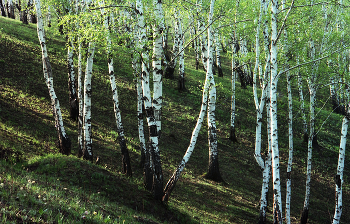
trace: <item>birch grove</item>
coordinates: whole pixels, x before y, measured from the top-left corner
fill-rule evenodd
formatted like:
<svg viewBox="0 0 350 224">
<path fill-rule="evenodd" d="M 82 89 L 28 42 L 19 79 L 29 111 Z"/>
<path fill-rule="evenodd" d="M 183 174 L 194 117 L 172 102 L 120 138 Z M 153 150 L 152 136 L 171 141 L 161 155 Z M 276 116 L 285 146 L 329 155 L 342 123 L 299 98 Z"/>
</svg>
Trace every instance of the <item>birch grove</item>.
<svg viewBox="0 0 350 224">
<path fill-rule="evenodd" d="M 245 166 L 252 165 L 253 169 L 248 168 L 254 180 L 251 188 L 242 183 L 242 188 L 252 189 L 252 196 L 242 194 L 243 199 L 251 202 L 256 212 L 255 219 L 260 224 L 268 223 L 272 219 L 274 224 L 293 223 L 297 219 L 302 224 L 315 222 L 313 206 L 316 200 L 311 194 L 313 185 L 319 184 L 314 178 L 326 179 L 318 174 L 323 167 L 335 166 L 333 155 L 336 150 L 338 157 L 334 180 L 335 198 L 334 207 L 326 208 L 335 212 L 330 218 L 333 224 L 342 223 L 348 194 L 344 189 L 348 188 L 345 156 L 350 109 L 349 104 L 349 42 L 347 36 L 348 6 L 341 0 L 334 2 L 304 2 L 259 0 L 229 2 L 193 0 L 183 2 L 153 1 L 142 0 L 119 2 L 105 1 L 67 1 L 67 7 L 55 0 L 49 2 L 37 0 L 23 2 L 6 1 L 6 5 L 0 0 L 1 15 L 14 18 L 13 4 L 20 10 L 21 20 L 29 15 L 34 4 L 36 14 L 32 16 L 32 21 L 37 21 L 37 32 L 41 49 L 44 79 L 48 89 L 58 138 L 59 153 L 70 155 L 72 149 L 77 151 L 77 156 L 92 162 L 102 154 L 93 144 L 94 110 L 94 72 L 100 69 L 100 57 L 104 60 L 105 74 L 108 67 L 108 77 L 95 77 L 108 82 L 115 123 L 108 130 L 116 128 L 123 167 L 112 171 L 142 179 L 145 187 L 157 202 L 169 203 L 172 207 L 180 196 L 171 196 L 198 143 L 208 149 L 197 157 L 201 170 L 195 166 L 197 182 L 183 181 L 183 185 L 191 185 L 193 191 L 197 191 L 196 184 L 206 183 L 211 188 L 221 187 L 222 191 L 230 191 L 232 183 L 225 183 L 224 179 L 231 180 L 238 170 L 227 170 L 232 164 L 224 162 L 225 171 L 219 169 L 219 157 L 242 164 L 242 173 L 248 173 Z M 61 93 L 69 96 L 69 101 L 61 107 L 53 83 L 54 72 L 51 65 L 46 44 L 43 7 L 54 12 L 52 25 L 62 28 L 66 43 L 64 78 L 68 87 Z M 63 122 L 70 114 L 68 134 L 76 124 L 78 141 L 72 146 Z M 177 143 L 183 147 L 187 147 L 180 162 L 172 171 L 169 167 L 180 151 L 172 151 Z M 183 126 L 182 134 L 191 128 L 188 133 L 189 145 L 181 145 L 186 136 L 179 138 L 177 126 Z M 333 133 L 334 129 L 338 129 L 339 148 L 326 138 Z M 200 137 L 203 122 L 207 122 L 205 143 Z M 123 107 L 127 107 L 126 113 L 127 123 L 122 122 Z M 226 43 L 232 47 L 232 52 L 226 52 Z M 220 78 L 214 78 L 216 64 Z M 302 184 L 294 184 L 304 174 Z M 318 133 L 322 133 L 320 143 L 316 142 Z M 225 72 L 231 72 L 230 77 L 223 76 Z M 204 69 L 197 70 L 201 61 Z M 134 166 L 135 161 L 140 162 L 140 167 Z M 164 188 L 164 178 L 169 178 Z M 208 164 L 201 160 L 208 157 Z M 193 118 L 195 110 L 200 113 Z M 174 107 L 179 111 L 173 115 Z M 177 86 L 179 91 L 171 92 Z M 282 83 L 284 88 L 277 88 Z M 101 88 L 96 91 L 107 91 Z"/>
</svg>

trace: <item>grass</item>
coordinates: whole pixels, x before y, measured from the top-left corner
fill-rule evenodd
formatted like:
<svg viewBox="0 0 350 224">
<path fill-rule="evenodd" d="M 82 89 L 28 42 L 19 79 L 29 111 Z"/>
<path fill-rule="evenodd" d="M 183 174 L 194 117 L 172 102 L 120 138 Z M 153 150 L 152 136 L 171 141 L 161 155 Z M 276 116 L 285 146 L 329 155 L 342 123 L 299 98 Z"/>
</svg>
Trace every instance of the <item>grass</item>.
<svg viewBox="0 0 350 224">
<path fill-rule="evenodd" d="M 94 63 L 92 113 L 93 147 L 94 155 L 100 157 L 100 163 L 96 165 L 77 158 L 77 124 L 69 119 L 67 78 L 65 59 L 64 38 L 53 31 L 54 27 L 47 30 L 47 42 L 53 69 L 55 89 L 61 105 L 66 131 L 72 140 L 72 156 L 59 155 L 56 146 L 56 135 L 47 88 L 43 78 L 40 49 L 34 24 L 24 25 L 17 21 L 0 17 L 0 47 L 0 219 L 2 223 L 189 223 L 257 223 L 261 183 L 261 172 L 254 158 L 255 112 L 251 86 L 243 90 L 237 82 L 236 97 L 236 132 L 239 142 L 234 144 L 229 141 L 230 101 L 230 57 L 222 57 L 224 78 L 216 77 L 217 89 L 217 121 L 220 167 L 225 183 L 216 183 L 202 178 L 207 169 L 208 153 L 206 124 L 202 127 L 195 150 L 166 206 L 154 201 L 151 194 L 143 189 L 142 170 L 139 166 L 140 159 L 136 115 L 136 96 L 129 55 L 121 48 L 115 60 L 115 70 L 127 143 L 132 162 L 133 178 L 127 178 L 121 174 L 121 155 L 118 143 L 106 57 L 98 53 Z M 186 51 L 186 92 L 177 92 L 177 80 L 163 79 L 164 101 L 160 147 L 165 182 L 171 176 L 187 148 L 198 116 L 205 73 L 201 70 L 194 70 L 193 50 Z M 311 200 L 309 217 L 309 223 L 329 223 L 334 210 L 334 177 L 336 170 L 342 116 L 331 114 L 331 105 L 327 101 L 328 91 L 322 88 L 318 93 L 319 104 L 317 112 L 326 102 L 325 107 L 319 111 L 316 122 L 321 150 L 314 152 Z M 294 87 L 294 143 L 295 151 L 293 172 L 292 215 L 293 224 L 298 222 L 303 205 L 307 147 L 302 141 L 302 127 L 296 90 Z M 285 192 L 284 185 L 288 152 L 287 113 L 285 82 L 282 77 L 279 84 L 281 95 L 278 100 L 279 120 L 279 137 L 281 158 L 282 192 Z M 345 170 L 342 223 L 350 223 L 349 206 L 349 171 Z M 263 144 L 266 149 L 266 133 L 263 133 Z M 271 211 L 272 193 L 269 197 Z M 271 212 L 268 218 L 271 223 Z"/>
</svg>

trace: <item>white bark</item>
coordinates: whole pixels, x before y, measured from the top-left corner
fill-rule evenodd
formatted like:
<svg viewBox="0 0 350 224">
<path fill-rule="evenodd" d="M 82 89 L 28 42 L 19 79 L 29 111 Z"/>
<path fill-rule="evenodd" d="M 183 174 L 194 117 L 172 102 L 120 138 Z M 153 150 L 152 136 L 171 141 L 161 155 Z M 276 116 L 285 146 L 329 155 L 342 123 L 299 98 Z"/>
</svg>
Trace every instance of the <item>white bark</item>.
<svg viewBox="0 0 350 224">
<path fill-rule="evenodd" d="M 216 127 L 215 109 L 216 107 L 216 90 L 214 78 L 213 73 L 213 50 L 214 48 L 213 43 L 213 39 L 212 26 L 208 26 L 208 53 L 207 70 L 207 74 L 209 81 L 209 88 L 208 111 L 207 116 L 208 126 L 208 130 L 209 152 L 209 165 L 208 169 L 207 177 L 211 179 L 221 181 L 222 179 L 219 172 L 218 153 Z M 210 9 L 208 21 L 208 25 L 212 23 L 212 19 L 214 7 L 215 0 L 211 0 Z"/>
<path fill-rule="evenodd" d="M 160 161 L 160 155 L 158 141 L 159 134 L 158 133 L 157 123 L 154 115 L 154 111 L 152 105 L 152 101 L 150 88 L 149 75 L 149 71 L 146 64 L 149 60 L 147 52 L 142 52 L 142 74 L 141 78 L 143 94 L 143 102 L 145 107 L 149 131 L 150 143 L 149 155 L 151 156 L 150 163 L 150 169 L 154 171 L 153 181 L 154 187 L 155 198 L 160 200 L 162 196 L 163 179 Z M 140 34 L 141 50 L 146 42 L 146 27 L 144 22 L 143 9 L 143 5 L 141 0 L 138 0 L 136 6 L 138 13 L 138 23 Z M 159 91 L 155 89 L 154 91 Z M 151 163 L 153 159 L 153 164 Z"/>
<path fill-rule="evenodd" d="M 175 19 L 177 19 L 177 20 L 179 36 L 179 49 L 181 49 L 179 56 L 179 75 L 178 79 L 179 84 L 178 86 L 179 90 L 184 90 L 184 75 L 185 71 L 184 54 L 184 50 L 181 50 L 183 49 L 184 41 L 184 36 L 182 28 L 182 21 L 180 17 L 179 17 Z"/>
<path fill-rule="evenodd" d="M 78 156 L 81 157 L 83 153 L 83 128 L 82 130 L 83 122 L 83 98 L 82 89 L 83 81 L 82 62 L 82 58 L 81 45 L 82 45 L 79 41 L 78 58 L 78 86 L 77 90 L 78 104 L 79 115 L 78 116 Z"/>
<path fill-rule="evenodd" d="M 316 84 L 317 78 L 317 74 L 319 63 L 319 61 L 313 63 L 311 75 L 308 79 L 309 92 L 310 96 L 310 126 L 308 142 L 308 154 L 307 163 L 306 184 L 306 188 L 304 204 L 304 212 L 308 213 L 310 200 L 311 184 L 312 159 L 313 140 L 315 136 L 314 130 L 315 114 L 315 109 L 316 93 L 317 89 Z M 325 22 L 324 33 L 320 47 L 319 54 L 321 55 L 323 52 L 323 48 L 325 43 L 327 39 L 328 28 L 327 15 L 328 11 L 326 7 L 323 7 L 324 13 L 324 18 Z M 313 39 L 311 39 L 310 44 L 310 52 L 311 60 L 314 60 L 316 56 L 315 44 Z M 306 223 L 307 219 L 307 215 L 305 215 L 303 220 L 302 216 L 302 221 Z M 313 26 L 313 21 L 311 19 L 310 26 Z"/>
<path fill-rule="evenodd" d="M 197 138 L 203 122 L 205 113 L 207 110 L 208 101 L 210 89 L 210 74 L 207 70 L 205 82 L 202 94 L 202 102 L 200 112 L 197 121 L 196 125 L 192 133 L 192 134 L 189 147 L 188 147 L 184 156 L 181 162 L 172 176 L 169 180 L 165 188 L 164 193 L 163 201 L 168 201 L 168 199 L 171 193 L 174 188 L 176 183 L 185 167 L 187 163 L 191 156 L 196 144 Z M 216 1 L 212 0 L 211 1 L 211 7 L 208 20 L 212 19 L 214 3 Z"/>
<path fill-rule="evenodd" d="M 200 17 L 199 20 L 200 21 L 199 28 L 199 33 L 202 33 L 201 44 L 201 57 L 203 65 L 205 71 L 207 71 L 208 55 L 208 48 L 207 37 L 206 32 L 203 32 L 205 28 L 204 22 L 202 21 L 202 17 Z M 201 9 L 202 5 L 202 0 L 199 0 L 198 3 L 198 5 Z"/>
<path fill-rule="evenodd" d="M 343 206 L 342 201 L 342 193 L 343 175 L 345 159 L 345 151 L 346 147 L 347 133 L 349 120 L 347 116 L 346 115 L 343 119 L 342 125 L 341 138 L 340 142 L 339 155 L 337 169 L 337 174 L 335 179 L 336 181 L 335 191 L 336 193 L 336 202 L 335 211 L 333 219 L 333 224 L 338 224 L 340 221 Z"/>
<path fill-rule="evenodd" d="M 236 78 L 237 76 L 236 67 L 238 64 L 236 61 L 237 54 L 236 47 L 236 42 L 234 37 L 234 41 L 232 45 L 232 56 L 231 65 L 232 69 L 231 74 L 231 103 L 230 130 L 230 140 L 232 141 L 236 141 L 235 136 L 235 126 L 236 106 L 235 100 L 236 84 Z"/>
<path fill-rule="evenodd" d="M 48 55 L 45 38 L 45 33 L 43 24 L 43 20 L 41 10 L 41 5 L 40 0 L 35 0 L 34 5 L 35 3 L 36 12 L 38 21 L 37 22 L 37 29 L 38 37 L 41 47 L 42 52 L 43 70 L 45 81 L 47 85 L 53 109 L 53 113 L 55 118 L 55 126 L 58 133 L 59 137 L 60 144 L 65 143 L 65 141 L 70 141 L 65 131 L 60 106 L 60 104 L 55 92 L 53 82 L 52 70 Z M 70 144 L 67 152 L 62 148 L 66 146 L 60 145 L 61 149 L 61 152 L 66 154 L 70 153 Z"/>
<path fill-rule="evenodd" d="M 219 40 L 219 36 L 217 28 L 214 32 L 215 45 L 216 59 L 216 63 L 218 70 L 218 75 L 219 77 L 223 77 L 223 74 L 221 65 L 220 56 L 221 58 L 220 54 L 222 49 L 221 48 L 221 44 Z"/>
<path fill-rule="evenodd" d="M 90 42 L 89 45 L 88 49 L 88 53 L 86 67 L 86 71 L 84 83 L 84 97 L 83 118 L 83 132 L 84 140 L 83 157 L 88 160 L 92 161 L 93 157 L 92 147 L 92 143 L 91 110 L 91 94 L 92 88 L 91 83 L 92 73 L 93 63 L 95 48 L 94 44 Z"/>
<path fill-rule="evenodd" d="M 278 4 L 277 0 L 272 2 L 271 9 L 271 45 L 270 49 L 271 57 L 271 73 L 270 84 L 271 82 L 270 91 L 270 101 L 271 105 L 270 109 L 271 117 L 271 129 L 272 163 L 273 185 L 274 193 L 274 197 L 273 212 L 274 222 L 280 224 L 283 222 L 282 215 L 282 202 L 281 195 L 280 172 L 279 156 L 278 139 L 277 112 L 277 83 L 278 79 L 277 66 L 277 54 L 278 50 L 277 43 L 277 22 Z"/>
<path fill-rule="evenodd" d="M 268 3 L 267 1 L 261 0 L 260 12 L 258 22 L 256 30 L 256 40 L 255 45 L 256 58 L 253 76 L 253 91 L 256 113 L 257 113 L 256 124 L 255 153 L 254 155 L 262 171 L 263 180 L 262 183 L 260 203 L 260 208 L 259 223 L 266 223 L 267 201 L 267 195 L 269 188 L 269 183 L 271 168 L 271 148 L 270 139 L 269 137 L 267 153 L 264 161 L 261 155 L 261 147 L 262 143 L 261 138 L 262 134 L 261 130 L 262 126 L 262 116 L 264 107 L 266 102 L 268 121 L 268 136 L 270 136 L 269 126 L 270 120 L 269 102 L 267 97 L 269 92 L 269 88 L 268 77 L 270 70 L 270 55 L 268 51 L 269 47 L 269 40 L 268 31 L 266 30 L 267 24 L 267 20 L 268 19 L 264 19 L 264 30 L 263 34 L 264 40 L 264 48 L 266 52 L 265 70 L 263 72 L 259 61 L 260 55 L 260 49 L 259 45 L 260 39 L 260 28 L 262 21 L 263 16 L 266 18 Z M 259 72 L 260 84 L 262 91 L 261 95 L 260 102 L 258 96 L 257 83 L 257 75 Z"/>
<path fill-rule="evenodd" d="M 308 131 L 307 124 L 306 116 L 305 111 L 304 101 L 303 90 L 303 82 L 301 74 L 299 68 L 298 75 L 298 88 L 300 104 L 300 108 L 301 114 L 303 125 L 303 135 L 306 136 L 307 136 Z"/>
<path fill-rule="evenodd" d="M 162 73 L 163 75 L 161 60 L 163 56 L 163 44 L 162 40 L 164 27 L 164 19 L 162 6 L 162 2 L 158 0 L 154 0 L 154 11 L 156 20 L 156 24 L 154 24 L 153 29 L 153 36 L 154 40 L 153 45 L 153 58 L 152 62 L 153 72 L 153 82 L 154 88 L 153 99 L 154 115 L 156 122 L 158 132 L 160 135 L 161 129 L 161 120 L 162 98 Z"/>
<path fill-rule="evenodd" d="M 291 175 L 293 160 L 293 123 L 292 102 L 292 96 L 291 81 L 291 77 L 289 72 L 287 72 L 286 75 L 287 82 L 288 102 L 288 122 L 289 150 L 289 154 L 287 168 L 287 172 L 286 193 L 286 211 L 285 209 L 286 214 L 285 215 L 286 219 L 286 223 L 289 224 L 291 223 L 290 217 L 291 213 L 291 184 Z"/>
</svg>

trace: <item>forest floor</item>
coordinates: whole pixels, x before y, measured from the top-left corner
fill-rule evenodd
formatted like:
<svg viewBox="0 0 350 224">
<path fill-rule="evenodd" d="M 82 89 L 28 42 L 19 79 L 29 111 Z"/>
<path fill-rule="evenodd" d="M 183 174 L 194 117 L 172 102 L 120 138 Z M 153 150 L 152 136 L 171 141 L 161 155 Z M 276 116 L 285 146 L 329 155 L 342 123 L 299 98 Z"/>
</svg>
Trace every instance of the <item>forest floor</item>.
<svg viewBox="0 0 350 224">
<path fill-rule="evenodd" d="M 128 178 L 121 173 L 121 154 L 117 138 L 111 90 L 109 82 L 106 55 L 102 52 L 96 53 L 93 72 L 92 122 L 94 158 L 99 157 L 99 164 L 93 164 L 77 157 L 77 123 L 69 118 L 65 38 L 57 33 L 54 27 L 46 29 L 48 52 L 52 64 L 55 89 L 61 104 L 66 131 L 72 141 L 72 156 L 59 155 L 56 145 L 56 135 L 48 91 L 43 77 L 41 53 L 35 25 L 24 25 L 18 21 L 0 17 L 0 28 L 0 223 L 7 223 L 257 223 L 258 219 L 262 174 L 254 158 L 255 121 L 256 117 L 251 86 L 243 90 L 237 82 L 236 99 L 237 112 L 236 125 L 237 144 L 229 141 L 230 120 L 231 76 L 229 55 L 223 55 L 224 78 L 216 77 L 217 91 L 217 107 L 216 112 L 220 170 L 225 183 L 217 183 L 204 178 L 208 163 L 208 150 L 206 120 L 203 124 L 194 152 L 167 204 L 162 204 L 152 199 L 152 194 L 143 188 L 143 172 L 140 166 L 140 153 L 138 142 L 135 84 L 128 51 L 119 46 L 115 65 L 122 117 L 134 176 Z M 164 100 L 160 143 L 161 157 L 165 184 L 175 170 L 188 146 L 200 109 L 201 97 L 205 74 L 203 70 L 195 70 L 193 50 L 187 50 L 185 55 L 186 63 L 186 91 L 177 91 L 177 80 L 163 79 Z M 337 164 L 342 116 L 332 113 L 327 88 L 318 91 L 316 127 L 320 149 L 314 152 L 309 219 L 310 224 L 330 223 L 334 212 L 334 180 Z M 299 223 L 304 200 L 307 147 L 302 138 L 302 125 L 295 79 L 294 81 L 294 161 L 292 175 L 292 223 Z M 285 80 L 282 76 L 279 84 L 278 113 L 282 193 L 285 197 L 286 166 L 288 154 L 287 100 Z M 344 174 L 342 223 L 350 223 L 349 169 L 346 165 Z M 271 223 L 272 197 L 270 192 L 268 222 Z M 263 136 L 263 147 L 266 152 L 266 132 Z M 307 89 L 304 89 L 305 98 L 308 98 Z M 350 164 L 347 156 L 346 164 Z M 266 121 L 263 127 L 266 131 Z"/>
</svg>

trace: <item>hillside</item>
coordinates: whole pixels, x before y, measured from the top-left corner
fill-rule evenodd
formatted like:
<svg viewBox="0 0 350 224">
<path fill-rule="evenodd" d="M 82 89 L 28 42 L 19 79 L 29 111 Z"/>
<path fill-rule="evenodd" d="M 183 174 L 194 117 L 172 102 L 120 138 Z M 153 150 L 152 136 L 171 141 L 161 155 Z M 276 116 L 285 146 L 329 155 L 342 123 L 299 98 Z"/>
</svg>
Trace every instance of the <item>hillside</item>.
<svg viewBox="0 0 350 224">
<path fill-rule="evenodd" d="M 72 141 L 72 156 L 59 155 L 55 144 L 56 136 L 48 92 L 43 76 L 40 48 L 35 25 L 24 25 L 17 21 L 0 17 L 0 205 L 0 220 L 4 223 L 193 223 L 257 223 L 261 185 L 261 172 L 254 158 L 255 112 L 251 87 L 242 90 L 238 82 L 236 93 L 237 115 L 236 122 L 238 143 L 229 142 L 230 98 L 230 58 L 223 57 L 224 78 L 216 77 L 217 89 L 217 120 L 220 169 L 225 183 L 216 183 L 203 178 L 208 162 L 207 129 L 203 126 L 194 152 L 166 206 L 153 200 L 151 194 L 143 189 L 143 180 L 138 143 L 136 112 L 136 95 L 129 56 L 122 48 L 115 61 L 115 65 L 122 117 L 128 146 L 132 161 L 133 177 L 128 178 L 121 174 L 121 155 L 118 143 L 111 91 L 108 76 L 107 59 L 102 51 L 95 56 L 93 80 L 92 113 L 93 146 L 94 156 L 101 158 L 98 165 L 77 158 L 77 124 L 69 119 L 65 45 L 64 37 L 53 32 L 53 27 L 47 30 L 47 43 L 53 70 L 55 90 L 61 104 L 65 127 Z M 192 50 L 186 52 L 186 92 L 176 90 L 177 80 L 163 79 L 164 101 L 160 147 L 165 183 L 176 168 L 186 150 L 199 113 L 201 96 L 205 73 L 201 70 L 195 71 L 195 62 Z M 334 210 L 334 176 L 336 171 L 342 116 L 331 113 L 327 89 L 320 89 L 318 97 L 318 112 L 316 124 L 321 149 L 313 154 L 313 169 L 309 223 L 330 223 Z M 294 89 L 294 144 L 295 150 L 293 171 L 292 210 L 293 223 L 298 223 L 303 206 L 307 148 L 301 137 L 302 130 L 296 89 Z M 279 131 L 282 183 L 285 183 L 288 139 L 287 132 L 287 108 L 284 77 L 279 82 Z M 343 190 L 343 208 L 342 223 L 350 223 L 349 170 L 346 166 Z M 262 142 L 266 148 L 266 133 Z"/>
</svg>

